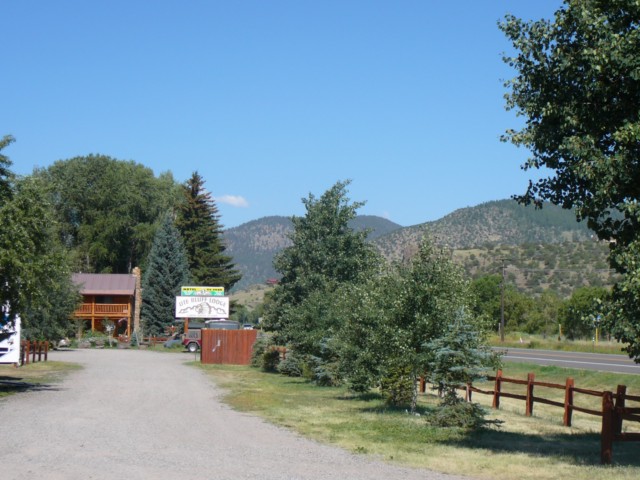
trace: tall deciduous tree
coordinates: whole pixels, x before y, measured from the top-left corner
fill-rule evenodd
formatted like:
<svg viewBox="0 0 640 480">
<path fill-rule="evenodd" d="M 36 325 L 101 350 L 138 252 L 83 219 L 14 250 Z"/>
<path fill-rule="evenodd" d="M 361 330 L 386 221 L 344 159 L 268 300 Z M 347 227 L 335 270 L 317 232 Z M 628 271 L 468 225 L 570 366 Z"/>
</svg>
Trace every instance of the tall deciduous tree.
<svg viewBox="0 0 640 480">
<path fill-rule="evenodd" d="M 209 192 L 204 188 L 205 180 L 195 171 L 191 177 L 182 188 L 183 201 L 180 205 L 176 222 L 176 226 L 180 232 L 184 241 L 190 269 L 194 282 L 203 286 L 223 286 L 227 292 L 240 280 L 241 275 L 232 262 L 232 258 L 224 253 L 226 249 L 222 237 L 222 227 L 217 207 Z"/>
<path fill-rule="evenodd" d="M 297 353 L 326 359 L 328 342 L 340 330 L 333 312 L 333 298 L 339 290 L 349 284 L 363 281 L 376 264 L 378 258 L 372 247 L 366 240 L 368 231 L 354 232 L 347 223 L 356 216 L 356 211 L 363 204 L 359 202 L 351 203 L 347 195 L 348 181 L 337 183 L 318 198 L 311 194 L 302 201 L 306 209 L 305 217 L 292 217 L 293 231 L 290 237 L 292 244 L 277 255 L 274 261 L 275 268 L 282 276 L 281 282 L 276 288 L 265 312 L 264 323 L 266 329 L 274 331 L 279 342 L 290 345 Z"/>
<path fill-rule="evenodd" d="M 549 168 L 553 174 L 530 184 L 525 194 L 517 198 L 523 203 L 549 201 L 567 208 L 575 208 L 579 219 L 586 219 L 590 228 L 603 238 L 617 241 L 610 258 L 613 266 L 625 276 L 614 291 L 613 332 L 621 340 L 628 343 L 627 352 L 638 360 L 640 356 L 640 268 L 636 260 L 640 247 L 640 77 L 640 6 L 636 0 L 566 0 L 552 21 L 525 22 L 509 15 L 499 26 L 515 46 L 516 54 L 505 59 L 519 74 L 508 82 L 507 108 L 514 109 L 527 119 L 523 129 L 507 131 L 504 139 L 531 150 L 532 156 L 523 169 Z"/>
<path fill-rule="evenodd" d="M 175 227 L 172 214 L 167 212 L 160 227 L 156 232 L 147 263 L 147 267 L 142 280 L 142 299 L 141 320 L 145 335 L 160 335 L 174 322 L 175 314 L 175 297 L 179 295 L 181 286 L 189 284 L 191 280 L 187 260 L 187 256 L 179 232 Z"/>
<path fill-rule="evenodd" d="M 2 186 L 0 209 L 0 294 L 0 304 L 9 306 L 11 310 L 10 322 L 13 323 L 15 314 L 21 315 L 27 336 L 56 340 L 68 333 L 71 327 L 70 316 L 80 299 L 77 289 L 72 283 L 68 256 L 66 251 L 60 243 L 53 211 L 43 182 L 31 177 L 16 179 L 9 169 L 11 164 L 7 157 L 1 155 L 0 162 L 3 170 L 0 174 Z M 0 150 L 10 143 L 5 136 Z"/>
<path fill-rule="evenodd" d="M 7 135 L 0 139 L 0 201 L 3 203 L 11 197 L 11 182 L 13 177 L 13 173 L 10 169 L 12 163 L 8 157 L 1 153 L 4 148 L 14 142 L 14 137 Z"/>
<path fill-rule="evenodd" d="M 597 326 L 601 330 L 604 325 L 604 320 L 606 316 L 604 311 L 609 301 L 610 293 L 607 289 L 600 287 L 582 287 L 575 290 L 572 294 L 570 298 L 565 301 L 559 310 L 558 317 L 564 333 L 569 339 L 584 338 L 590 339 L 595 336 L 595 330 Z"/>
<path fill-rule="evenodd" d="M 132 161 L 121 161 L 102 155 L 90 155 L 56 162 L 45 170 L 35 171 L 36 175 L 45 179 L 51 186 L 54 201 L 61 227 L 63 240 L 77 255 L 79 268 L 84 271 L 101 273 L 129 273 L 133 267 L 140 265 L 148 255 L 159 218 L 169 208 L 173 207 L 177 199 L 177 186 L 170 173 L 155 177 L 152 170 Z"/>
<path fill-rule="evenodd" d="M 481 338 L 485 326 L 473 316 L 460 314 L 469 310 L 471 295 L 459 269 L 446 254 L 436 249 L 428 238 L 422 242 L 416 257 L 406 266 L 400 266 L 377 277 L 371 277 L 366 284 L 351 287 L 338 295 L 338 311 L 343 320 L 339 349 L 342 371 L 351 387 L 360 391 L 379 385 L 389 395 L 391 403 L 411 403 L 412 410 L 416 407 L 417 384 L 419 377 L 427 373 L 434 358 L 434 351 L 428 344 L 444 337 L 454 323 L 464 321 L 466 331 L 473 331 Z"/>
</svg>

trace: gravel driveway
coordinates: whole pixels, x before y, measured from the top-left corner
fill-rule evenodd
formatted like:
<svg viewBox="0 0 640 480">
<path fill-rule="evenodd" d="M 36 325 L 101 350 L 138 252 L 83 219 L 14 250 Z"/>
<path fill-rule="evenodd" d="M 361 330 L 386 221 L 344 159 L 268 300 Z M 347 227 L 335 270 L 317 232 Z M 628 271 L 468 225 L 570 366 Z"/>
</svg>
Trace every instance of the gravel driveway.
<svg viewBox="0 0 640 480">
<path fill-rule="evenodd" d="M 219 401 L 219 390 L 198 369 L 183 365 L 193 356 L 133 350 L 77 350 L 51 353 L 50 359 L 80 363 L 84 369 L 70 373 L 63 382 L 49 389 L 12 396 L 0 402 L 0 477 L 4 480 L 30 478 L 53 479 L 334 479 L 376 479 L 395 480 L 455 479 L 459 478 L 428 471 L 398 468 L 307 440 L 285 429 L 270 425 L 255 417 L 232 410 Z"/>
</svg>

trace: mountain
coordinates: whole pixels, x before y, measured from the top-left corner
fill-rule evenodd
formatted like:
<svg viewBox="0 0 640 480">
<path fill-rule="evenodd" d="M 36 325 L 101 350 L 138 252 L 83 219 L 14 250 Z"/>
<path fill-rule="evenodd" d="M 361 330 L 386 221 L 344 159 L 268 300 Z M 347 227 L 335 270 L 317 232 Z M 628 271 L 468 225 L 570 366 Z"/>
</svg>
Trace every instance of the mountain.
<svg viewBox="0 0 640 480">
<path fill-rule="evenodd" d="M 227 253 L 232 256 L 237 268 L 242 272 L 243 277 L 233 289 L 237 290 L 253 284 L 261 284 L 270 278 L 275 278 L 279 276 L 273 267 L 273 258 L 277 252 L 290 245 L 289 235 L 293 230 L 292 222 L 289 217 L 279 216 L 271 216 L 248 222 L 239 226 L 225 230 L 224 235 L 224 240 L 227 246 Z M 365 229 L 370 230 L 369 238 L 374 240 L 403 227 L 382 217 L 363 215 L 353 219 L 350 223 L 351 228 L 357 231 Z"/>
<path fill-rule="evenodd" d="M 584 223 L 577 222 L 573 212 L 546 202 L 541 210 L 530 206 L 523 206 L 512 200 L 501 200 L 483 203 L 477 206 L 459 209 L 438 220 L 400 229 L 375 240 L 376 245 L 388 260 L 399 261 L 412 256 L 425 233 L 429 233 L 437 244 L 454 249 L 459 249 L 493 245 L 519 245 L 527 243 L 552 244 L 568 241 L 583 241 L 591 238 L 592 233 Z"/>
<path fill-rule="evenodd" d="M 412 257 L 425 233 L 429 233 L 438 245 L 452 250 L 453 258 L 463 266 L 470 277 L 501 272 L 501 258 L 514 259 L 508 266 L 510 274 L 519 287 L 533 292 L 550 285 L 557 286 L 565 292 L 582 284 L 611 284 L 606 263 L 607 245 L 592 240 L 592 234 L 584 224 L 576 221 L 574 213 L 551 204 L 545 204 L 542 209 L 522 206 L 513 200 L 499 200 L 457 210 L 438 220 L 408 227 L 403 227 L 378 216 L 359 216 L 351 222 L 352 229 L 370 229 L 369 239 L 389 261 L 400 261 Z M 238 290 L 254 284 L 264 284 L 268 278 L 279 278 L 272 264 L 274 255 L 291 243 L 287 235 L 293 230 L 289 217 L 273 216 L 255 220 L 225 231 L 224 236 L 228 253 L 233 256 L 235 264 L 244 276 L 233 290 Z M 524 269 L 527 265 L 533 270 L 533 265 L 553 271 L 575 267 L 592 273 L 577 276 L 569 273 L 546 274 L 542 279 L 538 273 L 520 274 L 516 269 Z"/>
</svg>

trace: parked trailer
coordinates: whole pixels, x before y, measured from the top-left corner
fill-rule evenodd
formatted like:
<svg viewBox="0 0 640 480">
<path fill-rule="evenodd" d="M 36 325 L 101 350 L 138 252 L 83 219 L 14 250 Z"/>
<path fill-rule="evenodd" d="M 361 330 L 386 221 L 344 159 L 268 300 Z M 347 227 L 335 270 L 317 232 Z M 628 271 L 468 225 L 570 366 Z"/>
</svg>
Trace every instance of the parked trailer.
<svg viewBox="0 0 640 480">
<path fill-rule="evenodd" d="M 209 321 L 202 324 L 189 324 L 189 328 L 185 334 L 182 343 L 188 351 L 193 353 L 198 351 L 202 346 L 202 329 L 229 330 L 239 330 L 240 326 L 239 322 L 231 321 Z M 195 325 L 195 329 L 191 327 Z"/>
</svg>

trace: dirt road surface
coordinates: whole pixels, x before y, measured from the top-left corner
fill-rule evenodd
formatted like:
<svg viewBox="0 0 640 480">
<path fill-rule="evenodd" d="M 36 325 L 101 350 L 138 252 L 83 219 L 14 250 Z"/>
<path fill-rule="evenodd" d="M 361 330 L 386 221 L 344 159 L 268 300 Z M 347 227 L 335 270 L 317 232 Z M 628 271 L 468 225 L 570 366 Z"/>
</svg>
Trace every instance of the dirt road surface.
<svg viewBox="0 0 640 480">
<path fill-rule="evenodd" d="M 271 425 L 253 416 L 234 411 L 219 401 L 220 391 L 202 372 L 184 363 L 194 357 L 185 355 L 133 350 L 74 350 L 52 353 L 51 359 L 82 364 L 83 368 L 68 375 L 63 382 L 46 389 L 15 395 L 0 401 L 0 479 L 5 480 L 35 478 L 44 480 L 105 479 L 227 479 L 231 480 L 256 479 L 307 479 L 454 480 L 458 478 L 423 470 L 399 468 L 307 440 L 285 429 Z"/>
</svg>

